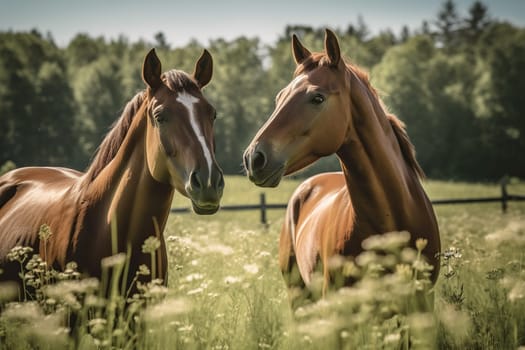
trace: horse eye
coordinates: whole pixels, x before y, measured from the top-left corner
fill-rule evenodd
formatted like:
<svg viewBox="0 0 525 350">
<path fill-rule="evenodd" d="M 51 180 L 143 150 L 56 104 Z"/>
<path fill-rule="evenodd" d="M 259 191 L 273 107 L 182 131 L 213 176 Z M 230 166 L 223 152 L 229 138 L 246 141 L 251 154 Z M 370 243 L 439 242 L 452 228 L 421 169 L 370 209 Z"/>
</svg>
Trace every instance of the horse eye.
<svg viewBox="0 0 525 350">
<path fill-rule="evenodd" d="M 155 121 L 159 124 L 165 123 L 166 119 L 163 115 L 164 114 L 158 114 L 154 116 Z"/>
<path fill-rule="evenodd" d="M 321 94 L 317 93 L 311 100 L 311 104 L 312 103 L 316 105 L 322 104 L 325 100 L 325 97 Z"/>
<path fill-rule="evenodd" d="M 217 118 L 217 113 L 218 112 L 214 111 L 213 120 L 216 120 Z"/>
</svg>

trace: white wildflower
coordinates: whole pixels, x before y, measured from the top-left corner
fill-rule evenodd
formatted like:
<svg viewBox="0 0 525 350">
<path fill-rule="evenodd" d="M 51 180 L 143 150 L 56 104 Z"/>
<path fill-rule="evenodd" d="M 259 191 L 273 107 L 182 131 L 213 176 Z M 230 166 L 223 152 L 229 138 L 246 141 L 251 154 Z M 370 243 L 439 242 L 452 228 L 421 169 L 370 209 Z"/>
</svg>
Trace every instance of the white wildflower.
<svg viewBox="0 0 525 350">
<path fill-rule="evenodd" d="M 247 273 L 255 275 L 256 274 L 259 272 L 259 266 L 258 268 L 257 264 L 245 264 L 243 267 L 243 268 Z"/>
</svg>

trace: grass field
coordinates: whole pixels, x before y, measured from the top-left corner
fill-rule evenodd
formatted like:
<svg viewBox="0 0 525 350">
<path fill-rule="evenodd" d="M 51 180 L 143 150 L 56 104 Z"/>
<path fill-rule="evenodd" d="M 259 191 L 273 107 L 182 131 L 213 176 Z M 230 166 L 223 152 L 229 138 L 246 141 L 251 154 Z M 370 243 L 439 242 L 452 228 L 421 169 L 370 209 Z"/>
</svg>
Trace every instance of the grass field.
<svg viewBox="0 0 525 350">
<path fill-rule="evenodd" d="M 107 310 L 120 310 L 122 300 L 100 300 L 87 284 L 59 291 L 51 298 L 47 292 L 39 301 L 4 305 L 0 319 L 0 349 L 111 348 L 125 348 L 136 344 L 145 349 L 395 349 L 410 347 L 416 349 L 517 349 L 525 345 L 525 203 L 510 202 L 508 213 L 502 214 L 500 204 L 443 205 L 435 207 L 442 235 L 443 265 L 435 291 L 435 309 L 432 313 L 400 312 L 399 300 L 408 296 L 397 286 L 413 286 L 414 279 L 404 281 L 374 276 L 354 289 L 333 293 L 321 302 L 298 310 L 294 317 L 289 306 L 287 294 L 277 263 L 278 237 L 284 211 L 278 210 L 268 211 L 269 226 L 260 225 L 258 211 L 224 212 L 205 217 L 189 214 L 171 215 L 164 233 L 169 251 L 169 289 L 154 284 L 145 288 L 142 297 L 148 307 L 134 315 L 145 322 L 131 333 L 128 328 L 131 321 L 124 315 L 114 317 Z M 282 203 L 286 201 L 299 182 L 287 179 L 278 189 L 258 189 L 242 177 L 227 177 L 223 205 L 257 203 L 261 192 L 265 192 L 268 203 Z M 489 196 L 499 196 L 499 185 L 455 183 L 429 181 L 424 184 L 431 199 Z M 87 310 L 77 344 L 68 338 L 62 320 L 72 310 Z M 508 187 L 509 193 L 525 194 L 525 183 L 513 182 Z M 174 201 L 174 207 L 188 206 L 187 200 L 178 196 Z"/>
</svg>

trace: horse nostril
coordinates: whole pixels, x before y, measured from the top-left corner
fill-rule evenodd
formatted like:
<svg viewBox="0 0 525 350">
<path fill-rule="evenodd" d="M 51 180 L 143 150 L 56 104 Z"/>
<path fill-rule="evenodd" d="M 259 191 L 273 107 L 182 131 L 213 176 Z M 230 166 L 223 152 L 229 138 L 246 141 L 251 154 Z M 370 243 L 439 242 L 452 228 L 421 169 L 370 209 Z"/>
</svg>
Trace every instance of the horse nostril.
<svg viewBox="0 0 525 350">
<path fill-rule="evenodd" d="M 265 167 L 266 163 L 266 158 L 265 154 L 262 151 L 258 151 L 254 153 L 252 157 L 252 168 L 254 171 L 263 169 Z"/>
<path fill-rule="evenodd" d="M 190 176 L 190 180 L 191 188 L 195 190 L 201 189 L 202 187 L 201 181 L 198 175 L 197 176 L 197 172 L 193 171 Z"/>
<path fill-rule="evenodd" d="M 224 179 L 224 178 L 221 174 L 217 183 L 217 189 L 221 190 L 224 189 L 225 184 Z"/>
<path fill-rule="evenodd" d="M 248 170 L 249 168 L 249 158 L 248 153 L 245 153 L 243 159 L 245 169 Z"/>
</svg>

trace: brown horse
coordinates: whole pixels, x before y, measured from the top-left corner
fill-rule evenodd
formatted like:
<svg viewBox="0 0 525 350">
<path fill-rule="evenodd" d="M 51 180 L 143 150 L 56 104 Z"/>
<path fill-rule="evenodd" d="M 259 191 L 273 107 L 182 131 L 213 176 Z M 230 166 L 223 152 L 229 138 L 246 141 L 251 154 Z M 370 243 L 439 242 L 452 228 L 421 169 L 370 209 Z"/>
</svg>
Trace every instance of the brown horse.
<svg viewBox="0 0 525 350">
<path fill-rule="evenodd" d="M 162 235 L 170 210 L 174 190 L 189 198 L 196 214 L 213 214 L 218 210 L 224 184 L 222 172 L 215 160 L 213 126 L 216 111 L 203 96 L 201 90 L 211 80 L 213 65 L 211 54 L 205 50 L 196 64 L 193 76 L 179 70 L 171 70 L 161 74 L 161 63 L 153 49 L 144 59 L 142 76 L 147 88 L 135 96 L 126 106 L 123 113 L 102 143 L 92 163 L 85 173 L 63 168 L 43 167 L 30 167 L 17 169 L 0 177 L 0 257 L 4 270 L 0 279 L 15 279 L 20 268 L 5 260 L 7 254 L 14 246 L 31 246 L 51 266 L 62 269 L 68 261 L 76 261 L 80 271 L 96 277 L 101 277 L 101 259 L 117 252 L 130 252 L 128 284 L 141 264 L 151 266 L 151 255 L 143 253 L 141 247 L 147 237 L 156 235 L 161 243 L 157 256 L 156 268 L 157 276 L 167 282 L 167 257 L 165 243 Z M 38 240 L 38 232 L 42 224 L 48 224 L 52 233 L 48 241 Z M 116 229 L 116 244 L 112 244 L 112 226 Z"/>
<path fill-rule="evenodd" d="M 416 161 L 414 149 L 400 120 L 388 113 L 365 73 L 342 59 L 338 41 L 334 33 L 327 29 L 325 39 L 325 53 L 310 53 L 294 35 L 292 39 L 293 56 L 297 64 L 293 81 L 276 96 L 276 110 L 258 132 L 244 154 L 244 163 L 251 181 L 260 186 L 276 187 L 283 176 L 302 169 L 319 158 L 335 153 L 341 162 L 342 172 L 317 175 L 305 181 L 295 192 L 289 202 L 280 240 L 280 266 L 290 287 L 309 286 L 314 269 L 320 259 L 323 267 L 325 289 L 331 278 L 327 267 L 329 258 L 337 254 L 354 257 L 363 252 L 362 243 L 369 236 L 395 231 L 408 231 L 411 235 L 410 243 L 414 246 L 417 238 L 426 238 L 428 243 L 423 253 L 434 268 L 431 278 L 435 283 L 439 270 L 440 237 L 433 209 L 420 183 L 422 172 Z M 300 279 L 292 282 L 290 275 L 295 267 L 300 273 Z"/>
</svg>

